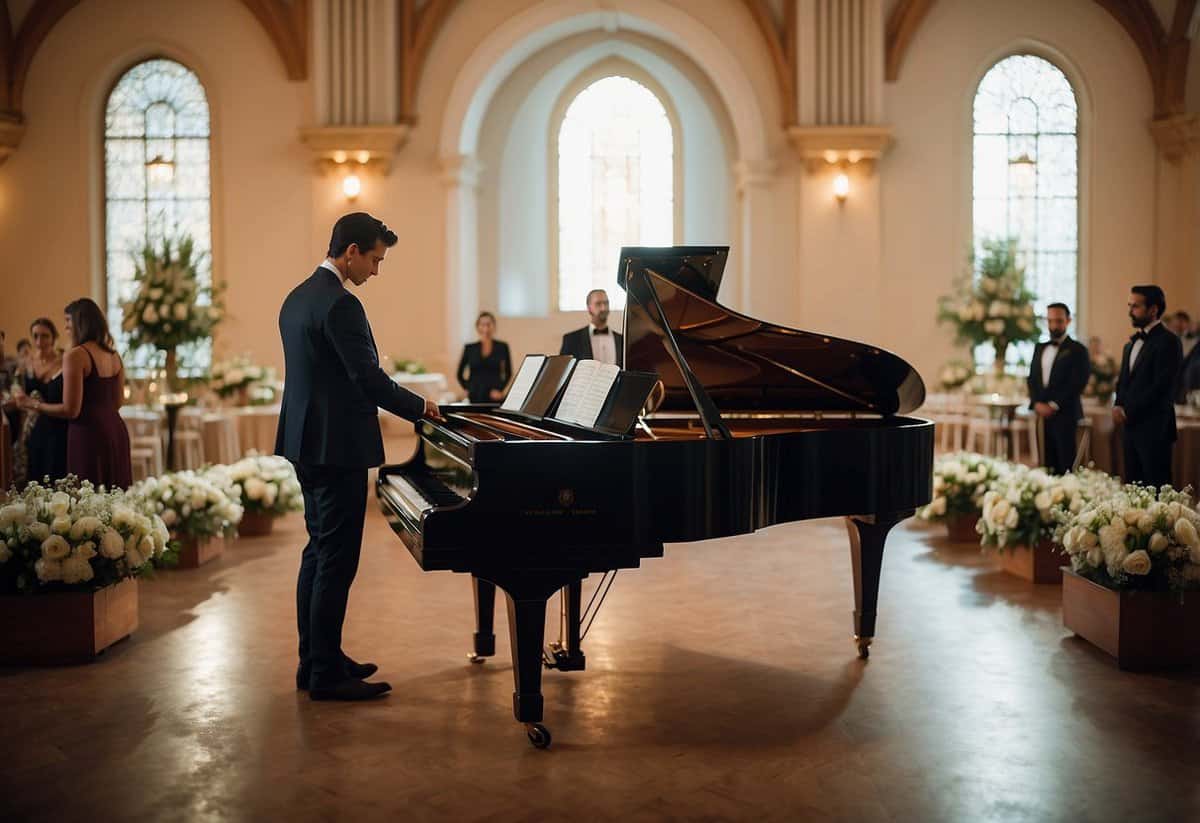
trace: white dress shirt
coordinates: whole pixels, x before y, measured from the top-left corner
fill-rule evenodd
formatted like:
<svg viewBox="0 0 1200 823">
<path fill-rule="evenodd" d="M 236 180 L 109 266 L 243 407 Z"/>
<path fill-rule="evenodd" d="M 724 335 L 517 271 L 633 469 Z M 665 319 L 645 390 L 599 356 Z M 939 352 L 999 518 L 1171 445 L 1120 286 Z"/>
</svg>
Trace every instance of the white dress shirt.
<svg viewBox="0 0 1200 823">
<path fill-rule="evenodd" d="M 609 364 L 617 365 L 614 331 L 610 327 L 606 334 L 595 334 L 596 328 L 593 324 L 589 324 L 589 332 L 593 354 L 593 359 Z"/>
<path fill-rule="evenodd" d="M 1051 342 L 1045 345 L 1041 357 L 1041 378 L 1043 387 L 1048 386 L 1053 365 L 1059 351 L 1060 344 L 1056 342 Z"/>
<path fill-rule="evenodd" d="M 1144 339 L 1139 338 L 1133 342 L 1130 352 L 1129 367 L 1131 371 L 1134 367 L 1137 359 L 1144 345 Z M 1160 324 L 1162 320 L 1156 320 L 1140 331 L 1147 333 L 1156 326 Z"/>
<path fill-rule="evenodd" d="M 340 283 L 345 289 L 345 279 L 335 265 L 327 258 L 320 264 L 319 268 L 324 268 L 334 273 L 338 278 Z"/>
</svg>

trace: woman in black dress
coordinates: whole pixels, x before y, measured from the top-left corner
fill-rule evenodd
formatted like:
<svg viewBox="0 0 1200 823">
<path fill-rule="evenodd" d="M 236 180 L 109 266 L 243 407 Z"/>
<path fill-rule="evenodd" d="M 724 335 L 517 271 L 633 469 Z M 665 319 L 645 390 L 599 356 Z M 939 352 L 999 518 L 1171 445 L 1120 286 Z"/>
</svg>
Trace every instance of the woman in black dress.
<svg viewBox="0 0 1200 823">
<path fill-rule="evenodd" d="M 504 389 L 512 375 L 512 370 L 508 344 L 494 339 L 496 320 L 492 313 L 485 311 L 479 314 L 476 325 L 479 341 L 465 345 L 457 372 L 458 383 L 468 392 L 468 400 L 473 403 L 497 402 L 504 397 Z"/>
<path fill-rule="evenodd" d="M 42 403 L 56 404 L 63 402 L 63 357 L 57 346 L 58 332 L 53 322 L 47 318 L 38 318 L 31 324 L 32 351 L 29 357 L 23 383 L 24 394 L 29 397 L 37 396 Z M 47 415 L 38 414 L 29 431 L 25 447 L 27 459 L 27 480 L 42 482 L 48 477 L 52 481 L 65 477 L 67 473 L 67 421 Z"/>
</svg>

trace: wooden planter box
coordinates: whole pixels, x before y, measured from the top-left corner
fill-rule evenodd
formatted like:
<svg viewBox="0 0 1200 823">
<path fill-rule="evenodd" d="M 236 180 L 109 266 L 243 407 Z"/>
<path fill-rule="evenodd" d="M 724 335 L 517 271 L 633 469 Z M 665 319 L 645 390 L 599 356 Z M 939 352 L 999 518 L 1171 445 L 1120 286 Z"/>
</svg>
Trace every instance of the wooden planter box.
<svg viewBox="0 0 1200 823">
<path fill-rule="evenodd" d="M 130 578 L 94 592 L 57 592 L 37 595 L 0 597 L 0 664 L 29 664 L 74 663 L 91 661 L 106 648 L 129 635 L 138 628 L 138 585 L 136 579 Z"/>
<path fill-rule="evenodd" d="M 177 538 L 181 544 L 177 568 L 186 569 L 196 568 L 217 558 L 224 552 L 226 541 L 224 536 L 199 537 L 187 535 L 179 535 Z"/>
<path fill-rule="evenodd" d="M 1068 562 L 1066 556 L 1057 552 L 1050 540 L 1044 540 L 1032 547 L 1023 545 L 1010 548 L 990 549 L 995 562 L 1002 571 L 1033 583 L 1058 583 L 1062 578 L 1061 567 Z"/>
<path fill-rule="evenodd" d="M 945 522 L 949 539 L 953 542 L 960 543 L 971 543 L 979 546 L 980 536 L 976 531 L 976 525 L 981 517 L 979 513 L 951 516 Z"/>
<path fill-rule="evenodd" d="M 264 536 L 270 534 L 273 528 L 275 516 L 270 514 L 246 511 L 238 526 L 238 534 L 243 537 Z"/>
<path fill-rule="evenodd" d="M 1177 594 L 1160 592 L 1118 591 L 1103 587 L 1068 569 L 1063 570 L 1063 621 L 1065 627 L 1115 658 L 1120 669 L 1131 670 L 1194 666 L 1200 662 L 1200 592 L 1188 592 L 1182 602 Z"/>
</svg>

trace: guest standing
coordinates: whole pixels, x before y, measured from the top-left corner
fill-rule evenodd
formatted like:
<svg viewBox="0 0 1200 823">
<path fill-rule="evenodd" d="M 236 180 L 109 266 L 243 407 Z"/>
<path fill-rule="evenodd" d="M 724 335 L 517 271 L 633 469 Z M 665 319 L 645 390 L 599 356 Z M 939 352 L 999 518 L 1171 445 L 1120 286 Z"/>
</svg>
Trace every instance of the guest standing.
<svg viewBox="0 0 1200 823">
<path fill-rule="evenodd" d="M 505 342 L 494 339 L 496 320 L 491 312 L 484 311 L 478 315 L 476 326 L 479 342 L 465 344 L 457 372 L 457 379 L 461 387 L 467 390 L 469 402 L 482 403 L 502 400 L 504 396 L 504 389 L 512 375 L 512 369 L 509 348 Z"/>
<path fill-rule="evenodd" d="M 124 387 L 123 364 L 113 345 L 105 317 L 96 303 L 88 298 L 80 298 L 65 307 L 65 325 L 74 345 L 63 359 L 63 400 L 59 403 L 48 403 L 26 397 L 25 407 L 44 415 L 67 420 L 67 473 L 109 488 L 127 488 L 132 482 L 130 443 L 127 429 L 119 413 Z"/>
<path fill-rule="evenodd" d="M 61 404 L 63 400 L 63 355 L 57 347 L 58 332 L 53 322 L 47 318 L 38 318 L 32 324 L 30 330 L 34 349 L 27 361 L 27 369 L 23 381 L 24 394 L 32 398 L 36 394 L 43 404 Z M 42 482 L 47 479 L 53 482 L 67 475 L 67 449 L 68 423 L 66 419 L 33 412 L 26 412 L 36 418 L 28 428 L 27 440 L 24 445 L 27 462 L 27 479 Z"/>
<path fill-rule="evenodd" d="M 586 305 L 590 322 L 588 326 L 566 334 L 562 338 L 560 354 L 570 354 L 580 360 L 592 359 L 623 367 L 623 336 L 609 329 L 607 322 L 609 313 L 609 298 L 604 289 L 594 289 L 587 294 Z"/>
<path fill-rule="evenodd" d="M 1138 330 L 1124 347 L 1113 412 L 1114 422 L 1124 425 L 1125 480 L 1156 486 L 1171 483 L 1172 447 L 1177 435 L 1173 391 L 1182 359 L 1180 339 L 1163 326 L 1162 319 L 1166 309 L 1165 296 L 1161 288 L 1155 285 L 1133 286 L 1128 304 L 1131 323 Z"/>
<path fill-rule="evenodd" d="M 1076 451 L 1075 438 L 1079 419 L 1083 416 L 1081 395 L 1090 375 L 1090 359 L 1088 349 L 1081 343 L 1070 338 L 1067 331 L 1071 319 L 1069 307 L 1063 303 L 1052 303 L 1047 308 L 1047 327 L 1050 337 L 1049 341 L 1038 343 L 1034 351 L 1027 383 L 1030 397 L 1030 407 L 1041 419 L 1044 465 L 1059 474 L 1072 470 Z"/>
</svg>

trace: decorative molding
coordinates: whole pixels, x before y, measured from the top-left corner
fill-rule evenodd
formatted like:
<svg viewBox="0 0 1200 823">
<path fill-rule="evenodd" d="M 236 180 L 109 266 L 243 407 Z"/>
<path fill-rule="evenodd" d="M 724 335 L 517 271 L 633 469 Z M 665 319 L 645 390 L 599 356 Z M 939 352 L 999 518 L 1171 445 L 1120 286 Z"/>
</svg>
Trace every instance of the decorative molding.
<svg viewBox="0 0 1200 823">
<path fill-rule="evenodd" d="M 885 35 L 885 81 L 896 82 L 899 77 L 901 67 L 907 52 L 919 28 L 937 0 L 900 0 L 893 7 L 886 24 Z"/>
<path fill-rule="evenodd" d="M 390 173 L 392 162 L 396 154 L 407 141 L 410 129 L 407 125 L 390 126 L 358 126 L 350 127 L 336 126 L 306 127 L 300 129 L 300 141 L 310 149 L 314 163 L 318 171 L 328 173 L 355 167 L 385 175 Z"/>
<path fill-rule="evenodd" d="M 798 123 L 798 105 L 795 80 L 797 73 L 797 0 L 783 0 L 783 11 L 782 32 L 777 22 L 768 0 L 742 0 L 764 40 L 771 58 L 779 93 L 784 127 Z"/>
<path fill-rule="evenodd" d="M 0 167 L 19 146 L 25 130 L 24 123 L 14 117 L 0 113 Z"/>
<path fill-rule="evenodd" d="M 736 190 L 739 195 L 752 188 L 771 186 L 777 178 L 779 168 L 776 163 L 769 161 L 747 161 L 743 160 L 734 164 L 733 168 Z"/>
<path fill-rule="evenodd" d="M 1187 157 L 1200 153 L 1200 114 L 1190 113 L 1157 118 L 1149 122 L 1149 129 L 1165 159 L 1174 164 L 1179 164 Z"/>
<path fill-rule="evenodd" d="M 873 174 L 876 164 L 893 141 L 891 126 L 827 126 L 805 127 L 794 126 L 788 129 L 788 136 L 795 150 L 810 174 L 830 165 L 847 165 L 863 168 L 867 174 Z"/>
</svg>

